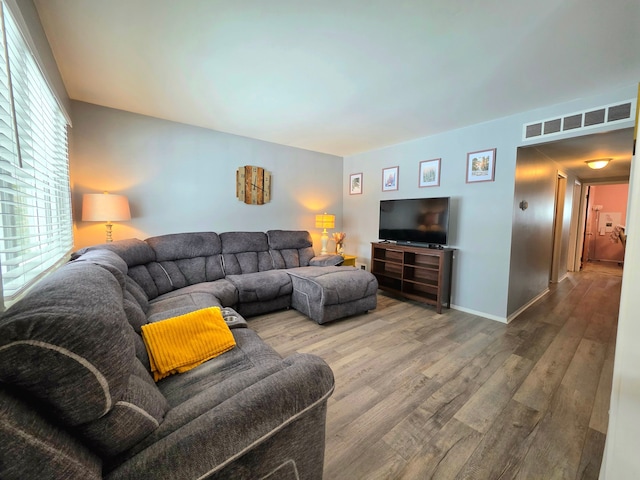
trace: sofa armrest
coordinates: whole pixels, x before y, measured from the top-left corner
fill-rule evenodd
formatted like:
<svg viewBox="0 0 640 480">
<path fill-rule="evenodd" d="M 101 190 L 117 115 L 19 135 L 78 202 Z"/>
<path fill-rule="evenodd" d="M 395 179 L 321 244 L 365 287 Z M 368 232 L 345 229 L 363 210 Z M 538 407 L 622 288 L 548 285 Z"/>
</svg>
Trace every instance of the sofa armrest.
<svg viewBox="0 0 640 480">
<path fill-rule="evenodd" d="M 132 478 L 141 479 L 171 478 L 176 479 L 217 478 L 227 477 L 238 461 L 241 474 L 238 478 L 261 478 L 279 465 L 294 460 L 296 468 L 308 470 L 301 478 L 322 478 L 326 403 L 334 388 L 333 372 L 321 358 L 307 354 L 295 354 L 283 360 L 285 367 L 251 385 L 140 452 L 114 469 L 104 477 L 111 480 Z M 282 432 L 287 435 L 286 442 L 273 442 Z M 254 462 L 251 458 L 254 450 L 261 460 Z M 282 449 L 299 449 L 297 459 L 295 452 Z"/>
<path fill-rule="evenodd" d="M 309 264 L 311 266 L 337 266 L 343 263 L 344 259 L 341 255 L 335 254 L 327 254 L 323 255 L 316 256 L 310 259 Z"/>
</svg>

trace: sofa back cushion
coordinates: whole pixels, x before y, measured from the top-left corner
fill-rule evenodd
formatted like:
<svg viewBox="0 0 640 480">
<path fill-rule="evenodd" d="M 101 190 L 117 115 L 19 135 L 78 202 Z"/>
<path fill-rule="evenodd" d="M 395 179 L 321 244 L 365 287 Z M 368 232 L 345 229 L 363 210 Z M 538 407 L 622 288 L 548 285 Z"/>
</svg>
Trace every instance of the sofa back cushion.
<svg viewBox="0 0 640 480">
<path fill-rule="evenodd" d="M 157 428 L 167 409 L 166 403 L 153 383 L 138 382 L 131 376 L 140 376 L 139 362 L 135 355 L 134 332 L 126 316 L 123 304 L 123 286 L 126 282 L 125 275 L 102 255 L 89 255 L 64 266 L 42 280 L 21 300 L 9 308 L 0 319 L 0 382 L 22 389 L 43 405 L 61 424 L 84 433 L 84 440 L 101 454 L 107 456 L 127 448 L 133 438 L 139 440 Z M 126 442 L 119 436 L 122 423 L 128 424 Z M 84 426 L 93 422 L 99 423 L 99 428 L 92 429 Z M 109 438 L 109 447 L 103 448 L 104 438 Z M 149 373 L 142 369 L 149 380 Z"/>
<path fill-rule="evenodd" d="M 213 281 L 224 278 L 221 256 L 221 242 L 219 236 L 213 232 L 203 232 L 199 233 L 189 233 L 171 234 L 148 238 L 144 241 L 154 250 L 157 261 L 162 269 L 161 276 L 157 285 L 161 293 L 167 293 L 162 286 L 168 281 L 172 290 L 199 283 Z M 157 268 L 149 271 L 154 273 Z"/>
<path fill-rule="evenodd" d="M 131 238 L 97 245 L 84 248 L 77 251 L 72 254 L 72 259 L 78 259 L 92 252 L 99 251 L 110 251 L 114 253 L 124 260 L 128 268 L 128 274 L 140 288 L 138 290 L 144 292 L 145 300 L 140 297 L 139 302 L 145 312 L 148 307 L 147 303 L 149 299 L 153 299 L 159 295 L 158 288 L 146 265 L 157 265 L 155 251 L 145 242 L 139 239 Z M 161 268 L 156 268 L 159 275 L 166 276 Z M 131 287 L 127 288 L 131 291 Z"/>
<path fill-rule="evenodd" d="M 270 253 L 266 234 L 262 232 L 227 232 L 220 235 L 222 246 L 222 255 L 225 275 L 236 275 L 271 270 L 275 267 Z"/>
<path fill-rule="evenodd" d="M 271 230 L 267 232 L 269 246 L 275 269 L 279 269 L 301 267 L 308 266 L 310 261 L 315 255 L 313 248 L 312 239 L 308 231 Z"/>
<path fill-rule="evenodd" d="M 79 250 L 72 255 L 74 259 L 91 251 L 98 250 L 108 250 L 115 253 L 124 260 L 128 267 L 140 265 L 144 265 L 155 260 L 155 253 L 151 247 L 142 240 L 132 238 L 86 247 Z"/>
</svg>

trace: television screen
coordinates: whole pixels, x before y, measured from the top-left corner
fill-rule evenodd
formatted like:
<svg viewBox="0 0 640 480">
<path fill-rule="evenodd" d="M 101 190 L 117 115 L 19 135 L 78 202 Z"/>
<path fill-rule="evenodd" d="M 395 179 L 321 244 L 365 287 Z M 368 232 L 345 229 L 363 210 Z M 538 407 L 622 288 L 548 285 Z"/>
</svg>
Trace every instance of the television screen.
<svg viewBox="0 0 640 480">
<path fill-rule="evenodd" d="M 404 243 L 415 243 L 431 245 L 446 245 L 448 240 L 449 212 L 449 197 L 441 197 L 439 198 L 428 198 L 385 200 L 380 201 L 379 232 L 379 239 Z"/>
</svg>

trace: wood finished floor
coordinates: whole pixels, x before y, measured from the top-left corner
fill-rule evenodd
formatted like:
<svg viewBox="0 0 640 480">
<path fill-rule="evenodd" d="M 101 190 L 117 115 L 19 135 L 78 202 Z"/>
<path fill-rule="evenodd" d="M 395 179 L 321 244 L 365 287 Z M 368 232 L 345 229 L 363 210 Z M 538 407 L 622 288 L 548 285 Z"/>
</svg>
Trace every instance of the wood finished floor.
<svg viewBox="0 0 640 480">
<path fill-rule="evenodd" d="M 376 311 L 320 326 L 292 310 L 251 318 L 249 325 L 284 357 L 296 352 L 313 353 L 325 359 L 335 373 L 336 389 L 328 403 L 324 479 L 598 479 L 608 420 L 621 276 L 589 267 L 569 276 L 508 325 L 454 310 L 444 310 L 439 316 L 432 307 L 402 300 L 380 293 Z"/>
</svg>

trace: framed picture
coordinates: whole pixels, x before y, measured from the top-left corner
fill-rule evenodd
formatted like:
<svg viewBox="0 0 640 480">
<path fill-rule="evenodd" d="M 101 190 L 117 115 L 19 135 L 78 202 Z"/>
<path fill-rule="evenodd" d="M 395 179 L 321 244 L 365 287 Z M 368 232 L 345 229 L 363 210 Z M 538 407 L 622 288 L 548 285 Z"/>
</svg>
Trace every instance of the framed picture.
<svg viewBox="0 0 640 480">
<path fill-rule="evenodd" d="M 466 183 L 472 183 L 490 181 L 494 181 L 495 176 L 496 148 L 485 150 L 467 153 L 467 162 Z"/>
<path fill-rule="evenodd" d="M 349 189 L 349 195 L 357 195 L 362 194 L 362 185 L 363 173 L 350 174 Z"/>
<path fill-rule="evenodd" d="M 399 166 L 394 167 L 386 168 L 382 170 L 382 191 L 389 191 L 398 190 L 398 182 Z"/>
<path fill-rule="evenodd" d="M 440 158 L 436 159 L 430 160 L 420 162 L 419 167 L 419 181 L 418 185 L 420 188 L 425 187 L 431 187 L 440 185 L 440 171 L 441 159 Z"/>
</svg>

